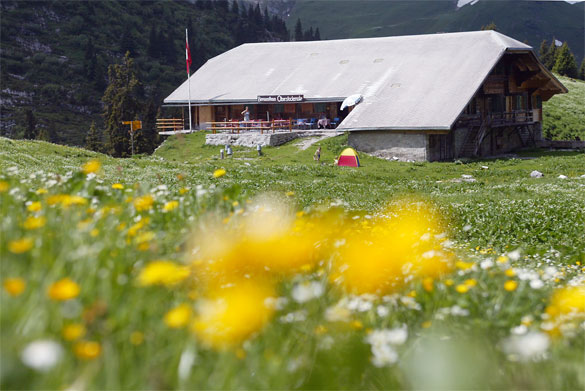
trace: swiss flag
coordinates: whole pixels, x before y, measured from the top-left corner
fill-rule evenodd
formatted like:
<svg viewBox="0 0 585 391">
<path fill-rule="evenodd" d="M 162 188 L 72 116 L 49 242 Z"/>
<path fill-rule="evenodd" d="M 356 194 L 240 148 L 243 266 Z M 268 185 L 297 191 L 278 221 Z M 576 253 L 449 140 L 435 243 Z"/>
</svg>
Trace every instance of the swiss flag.
<svg viewBox="0 0 585 391">
<path fill-rule="evenodd" d="M 190 66 L 192 62 L 191 57 L 188 39 L 188 33 L 186 28 L 186 64 L 188 76 L 190 73 Z"/>
</svg>

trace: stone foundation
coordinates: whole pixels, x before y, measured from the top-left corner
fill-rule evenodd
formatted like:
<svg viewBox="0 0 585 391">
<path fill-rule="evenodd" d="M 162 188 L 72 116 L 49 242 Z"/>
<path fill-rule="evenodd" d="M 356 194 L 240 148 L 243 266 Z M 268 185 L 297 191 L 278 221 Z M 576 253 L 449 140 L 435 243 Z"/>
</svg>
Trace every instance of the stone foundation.
<svg viewBox="0 0 585 391">
<path fill-rule="evenodd" d="M 240 146 L 254 148 L 259 145 L 263 147 L 268 146 L 278 146 L 300 137 L 309 137 L 329 135 L 333 135 L 333 136 L 341 134 L 340 132 L 330 131 L 316 131 L 307 130 L 303 131 L 284 132 L 274 133 L 265 133 L 263 134 L 250 132 L 238 134 L 225 133 L 207 134 L 205 145 L 227 145 Z"/>
<path fill-rule="evenodd" d="M 386 131 L 358 131 L 354 132 L 350 132 L 348 138 L 348 144 L 352 147 L 359 151 L 363 151 L 375 156 L 387 159 L 392 159 L 406 161 L 423 161 L 427 160 L 428 138 L 427 134 L 407 133 L 401 133 Z"/>
</svg>

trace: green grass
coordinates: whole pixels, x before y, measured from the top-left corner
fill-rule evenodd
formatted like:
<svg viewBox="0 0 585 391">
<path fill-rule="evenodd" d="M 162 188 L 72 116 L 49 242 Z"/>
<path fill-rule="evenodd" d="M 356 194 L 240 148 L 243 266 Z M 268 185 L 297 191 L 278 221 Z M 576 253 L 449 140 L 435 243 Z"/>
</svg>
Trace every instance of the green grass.
<svg viewBox="0 0 585 391">
<path fill-rule="evenodd" d="M 390 162 L 362 154 L 360 168 L 335 167 L 332 161 L 347 143 L 346 135 L 327 139 L 301 152 L 294 141 L 279 148 L 265 148 L 261 158 L 252 149 L 234 148 L 234 158 L 219 160 L 219 147 L 205 146 L 203 133 L 170 138 L 152 155 L 118 160 L 88 151 L 36 141 L 12 141 L 0 137 L 0 277 L 21 277 L 28 283 L 25 292 L 15 298 L 0 292 L 1 359 L 0 386 L 4 389 L 60 389 L 70 387 L 92 389 L 362 389 L 431 388 L 581 389 L 584 385 L 582 312 L 562 324 L 561 336 L 545 340 L 551 345 L 524 362 L 509 352 L 513 331 L 524 322 L 527 330 L 543 338 L 548 322 L 545 312 L 554 291 L 570 284 L 583 285 L 585 257 L 585 177 L 585 154 L 525 153 L 534 159 L 503 159 L 465 163 L 412 163 Z M 340 227 L 370 223 L 396 198 L 423 199 L 435 205 L 447 222 L 446 232 L 460 261 L 472 263 L 437 279 L 431 292 L 416 279 L 384 299 L 345 295 L 335 282 L 328 282 L 329 258 L 322 258 L 317 269 L 281 279 L 277 289 L 282 301 L 268 325 L 235 350 L 217 351 L 207 348 L 187 329 L 169 329 L 162 320 L 168 310 L 186 302 L 197 312 L 205 295 L 197 279 L 170 286 L 139 286 L 137 277 L 149 262 L 162 259 L 180 262 L 191 259 L 193 229 L 199 222 L 252 213 L 247 201 L 269 192 L 310 216 L 342 204 Z M 409 331 L 406 342 L 395 345 L 398 363 L 379 369 L 370 362 L 372 352 L 365 340 L 371 331 L 404 327 Z M 47 372 L 35 371 L 22 363 L 20 356 L 27 343 L 40 339 L 54 340 L 64 349 L 60 362 Z M 65 340 L 61 330 L 69 323 L 82 323 L 88 331 L 84 339 L 100 343 L 101 355 L 93 360 L 81 360 L 74 353 L 75 342 Z M 66 276 L 80 284 L 80 296 L 62 303 L 48 299 L 46 292 L 50 284 Z M 323 296 L 300 304 L 292 298 L 295 287 L 310 281 L 325 287 Z M 341 299 L 364 306 L 363 311 L 350 306 L 348 322 L 333 322 L 324 314 Z M 49 205 L 54 194 L 80 195 L 85 205 Z M 20 255 L 9 251 L 9 244 L 24 237 L 32 239 L 33 247 Z M 101 161 L 101 169 L 95 177 L 82 174 L 79 168 L 90 159 Z M 153 196 L 152 208 L 138 211 L 132 201 L 146 193 Z M 28 216 L 45 216 L 45 226 L 27 230 L 23 224 Z M 356 235 L 341 230 L 333 239 L 339 247 Z M 179 362 L 192 355 L 194 364 L 179 375 Z M 520 258 L 498 264 L 497 257 L 517 251 Z M 460 294 L 454 288 L 470 279 L 477 285 Z M 312 160 L 316 146 L 321 144 L 323 165 Z M 519 283 L 511 293 L 503 288 L 508 279 Z M 216 179 L 212 175 L 217 168 L 225 168 L 227 174 Z M 165 204 L 178 200 L 178 208 L 165 212 Z M 318 235 L 338 227 L 320 226 L 314 232 Z M 543 179 L 529 178 L 532 170 L 544 172 Z M 30 203 L 39 201 L 40 211 L 28 211 Z M 134 234 L 130 229 L 141 221 L 148 221 Z M 472 175 L 476 182 L 461 182 L 462 175 Z M 124 185 L 122 191 L 111 187 L 115 182 Z M 369 253 L 365 252 L 363 262 L 369 262 Z M 505 271 L 513 267 L 516 277 Z M 145 339 L 137 342 L 136 332 Z"/>
<path fill-rule="evenodd" d="M 585 81 L 573 79 L 567 77 L 557 76 L 569 91 L 567 94 L 561 94 L 554 96 L 548 101 L 543 104 L 543 113 L 544 117 L 543 126 L 543 137 L 550 138 L 554 140 L 574 140 L 577 136 L 581 140 L 585 140 Z"/>
</svg>

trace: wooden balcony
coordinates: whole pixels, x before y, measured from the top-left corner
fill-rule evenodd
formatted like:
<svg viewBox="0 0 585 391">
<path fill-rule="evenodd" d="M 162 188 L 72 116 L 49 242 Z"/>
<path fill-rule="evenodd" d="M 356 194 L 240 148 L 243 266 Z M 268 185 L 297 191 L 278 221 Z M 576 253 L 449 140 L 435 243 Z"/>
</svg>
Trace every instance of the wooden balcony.
<svg viewBox="0 0 585 391">
<path fill-rule="evenodd" d="M 511 126 L 525 124 L 529 124 L 534 122 L 533 111 L 529 110 L 518 110 L 510 112 L 497 112 L 489 114 L 489 119 L 490 127 L 498 127 Z"/>
<path fill-rule="evenodd" d="M 496 112 L 488 113 L 487 116 L 488 123 L 490 127 L 499 127 L 510 126 L 534 123 L 535 119 L 534 114 L 532 110 L 516 110 L 518 111 L 506 112 Z M 462 114 L 458 120 L 458 124 L 461 126 L 476 127 L 481 125 L 482 121 L 482 117 L 480 113 L 475 114 Z"/>
</svg>

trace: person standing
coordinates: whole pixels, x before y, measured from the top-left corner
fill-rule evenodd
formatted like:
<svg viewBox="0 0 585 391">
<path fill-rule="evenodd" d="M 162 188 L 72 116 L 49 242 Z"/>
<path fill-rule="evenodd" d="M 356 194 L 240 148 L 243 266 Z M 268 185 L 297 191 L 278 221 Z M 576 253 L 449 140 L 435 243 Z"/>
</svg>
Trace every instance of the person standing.
<svg viewBox="0 0 585 391">
<path fill-rule="evenodd" d="M 313 158 L 314 158 L 314 161 L 320 162 L 321 152 L 321 146 L 319 146 L 316 151 Z"/>
<path fill-rule="evenodd" d="M 248 106 L 245 106 L 245 108 L 241 113 L 244 117 L 244 121 L 250 121 L 250 112 Z"/>
</svg>

